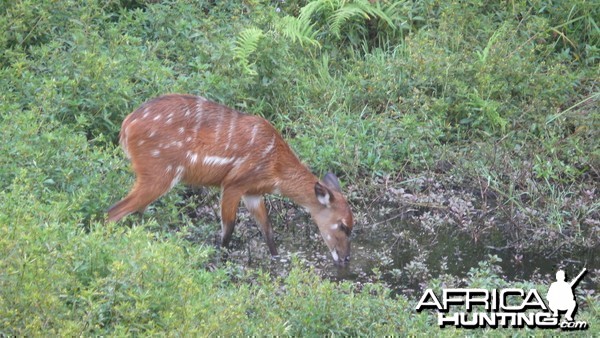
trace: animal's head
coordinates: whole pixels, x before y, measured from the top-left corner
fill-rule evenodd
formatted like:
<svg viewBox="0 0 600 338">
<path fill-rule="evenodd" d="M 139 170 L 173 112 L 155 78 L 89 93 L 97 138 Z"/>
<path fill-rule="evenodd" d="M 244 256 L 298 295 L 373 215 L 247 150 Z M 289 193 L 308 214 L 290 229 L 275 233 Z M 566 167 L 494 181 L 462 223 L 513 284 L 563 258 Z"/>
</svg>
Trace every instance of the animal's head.
<svg viewBox="0 0 600 338">
<path fill-rule="evenodd" d="M 324 240 L 336 264 L 344 265 L 350 261 L 350 237 L 353 225 L 353 217 L 352 212 L 345 198 L 342 194 L 339 182 L 336 176 L 332 173 L 328 173 L 323 177 L 322 181 L 316 183 L 314 189 L 317 199 L 319 203 L 319 207 L 311 211 L 312 216 L 317 225 Z"/>
</svg>

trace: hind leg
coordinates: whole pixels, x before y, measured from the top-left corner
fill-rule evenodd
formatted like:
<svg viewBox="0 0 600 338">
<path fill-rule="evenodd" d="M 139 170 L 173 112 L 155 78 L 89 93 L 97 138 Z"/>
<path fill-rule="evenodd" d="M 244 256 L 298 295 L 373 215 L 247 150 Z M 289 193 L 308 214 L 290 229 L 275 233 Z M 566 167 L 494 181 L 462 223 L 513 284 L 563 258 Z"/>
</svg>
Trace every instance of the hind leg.
<svg viewBox="0 0 600 338">
<path fill-rule="evenodd" d="M 135 212 L 143 212 L 148 205 L 153 202 L 161 196 L 166 193 L 179 181 L 179 177 L 152 177 L 138 176 L 132 189 L 126 197 L 112 206 L 107 210 L 109 222 L 116 222 L 128 215 Z"/>
<path fill-rule="evenodd" d="M 222 229 L 221 242 L 221 246 L 226 248 L 229 245 L 234 228 L 235 224 L 236 216 L 239 203 L 242 196 L 241 192 L 234 188 L 223 188 L 221 195 L 221 221 Z"/>
</svg>

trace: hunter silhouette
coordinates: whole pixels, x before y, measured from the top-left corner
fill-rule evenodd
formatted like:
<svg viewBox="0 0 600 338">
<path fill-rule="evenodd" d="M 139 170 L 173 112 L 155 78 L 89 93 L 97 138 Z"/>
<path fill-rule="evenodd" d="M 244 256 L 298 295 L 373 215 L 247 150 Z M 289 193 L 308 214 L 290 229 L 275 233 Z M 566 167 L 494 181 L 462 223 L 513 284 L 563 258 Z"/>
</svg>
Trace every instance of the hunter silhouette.
<svg viewBox="0 0 600 338">
<path fill-rule="evenodd" d="M 548 291 L 547 298 L 549 304 L 548 304 L 553 313 L 554 318 L 558 316 L 558 311 L 567 311 L 566 318 L 569 321 L 573 321 L 573 314 L 577 307 L 573 291 L 573 286 L 576 284 L 586 271 L 584 268 L 583 271 L 574 279 L 569 283 L 565 281 L 565 273 L 562 269 L 557 271 L 556 276 L 557 281 L 552 283 Z"/>
</svg>

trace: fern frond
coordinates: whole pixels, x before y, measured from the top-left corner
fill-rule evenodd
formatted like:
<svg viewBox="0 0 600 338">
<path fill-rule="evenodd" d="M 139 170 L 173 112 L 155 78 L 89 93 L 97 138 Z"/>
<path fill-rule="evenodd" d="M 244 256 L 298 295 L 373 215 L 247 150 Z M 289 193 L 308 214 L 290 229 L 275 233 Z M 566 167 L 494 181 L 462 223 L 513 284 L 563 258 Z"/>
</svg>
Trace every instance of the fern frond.
<svg viewBox="0 0 600 338">
<path fill-rule="evenodd" d="M 337 8 L 338 8 L 343 4 L 338 0 L 317 0 L 310 2 L 300 9 L 300 13 L 298 17 L 301 21 L 306 22 L 310 22 L 314 16 L 318 13 L 325 12 L 333 12 Z"/>
<path fill-rule="evenodd" d="M 359 6 L 357 6 L 354 4 L 350 4 L 336 10 L 330 17 L 328 21 L 331 31 L 335 36 L 339 38 L 342 25 L 352 17 L 360 16 L 366 19 L 370 18 L 365 11 Z"/>
<path fill-rule="evenodd" d="M 395 29 L 394 23 L 389 14 L 383 9 L 379 5 L 375 6 L 367 2 L 366 5 L 361 3 L 361 7 L 369 16 L 379 18 L 377 19 L 385 21 L 390 28 Z M 400 3 L 395 3 L 388 8 L 393 14 L 394 7 Z"/>
<path fill-rule="evenodd" d="M 250 55 L 257 50 L 260 39 L 264 36 L 264 32 L 260 29 L 255 27 L 250 27 L 252 28 L 247 28 L 240 32 L 236 41 L 233 50 L 234 58 L 238 60 L 244 69 L 248 74 L 255 75 L 258 73 L 252 68 L 253 63 L 250 63 L 249 58 Z"/>
<path fill-rule="evenodd" d="M 321 47 L 320 43 L 316 40 L 316 36 L 319 31 L 314 30 L 315 24 L 311 24 L 309 20 L 302 20 L 304 19 L 288 16 L 282 18 L 281 23 L 279 27 L 280 32 L 286 37 L 290 39 L 294 42 L 298 41 L 302 46 L 306 45 L 310 45 L 315 46 L 320 48 Z"/>
<path fill-rule="evenodd" d="M 377 18 L 386 22 L 390 27 L 394 28 L 393 21 L 379 6 L 375 6 L 365 0 L 361 0 L 357 1 L 354 1 L 350 3 L 342 3 L 340 7 L 335 10 L 333 14 L 329 17 L 328 22 L 332 33 L 339 38 L 341 33 L 341 28 L 343 24 L 352 18 L 357 17 L 361 17 L 365 19 Z"/>
</svg>

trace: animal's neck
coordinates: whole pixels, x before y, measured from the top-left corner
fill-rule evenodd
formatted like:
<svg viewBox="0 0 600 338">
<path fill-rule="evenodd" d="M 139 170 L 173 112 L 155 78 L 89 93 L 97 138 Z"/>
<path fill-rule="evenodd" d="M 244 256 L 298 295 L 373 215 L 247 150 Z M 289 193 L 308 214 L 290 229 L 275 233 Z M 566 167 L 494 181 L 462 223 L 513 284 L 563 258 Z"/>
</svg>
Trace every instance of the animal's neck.
<svg viewBox="0 0 600 338">
<path fill-rule="evenodd" d="M 280 186 L 281 194 L 289 198 L 298 204 L 310 210 L 316 208 L 319 204 L 314 191 L 315 183 L 318 182 L 318 178 L 309 171 L 299 160 L 297 165 L 289 166 L 283 168 Z"/>
</svg>

